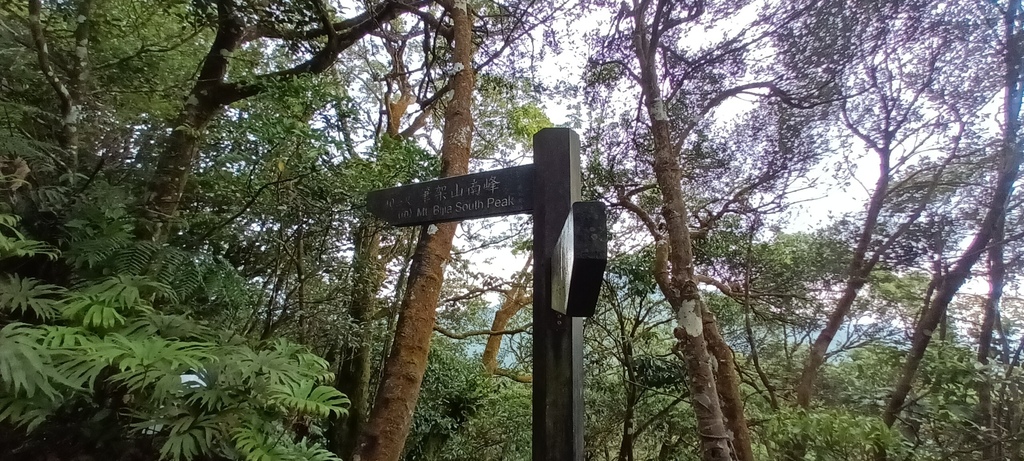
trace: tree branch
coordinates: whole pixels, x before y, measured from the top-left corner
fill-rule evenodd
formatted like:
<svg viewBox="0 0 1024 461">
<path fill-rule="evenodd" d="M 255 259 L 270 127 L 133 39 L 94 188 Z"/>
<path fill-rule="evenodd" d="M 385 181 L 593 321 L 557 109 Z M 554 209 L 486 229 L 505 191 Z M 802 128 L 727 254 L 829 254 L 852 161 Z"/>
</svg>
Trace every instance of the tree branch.
<svg viewBox="0 0 1024 461">
<path fill-rule="evenodd" d="M 333 27 L 322 27 L 300 36 L 305 39 L 310 34 L 309 39 L 326 35 L 329 41 L 322 49 L 309 59 L 290 68 L 257 76 L 245 81 L 222 84 L 218 91 L 217 103 L 225 106 L 260 93 L 266 90 L 272 82 L 286 81 L 304 75 L 321 73 L 332 65 L 340 53 L 373 31 L 378 29 L 380 25 L 393 19 L 403 12 L 427 4 L 428 0 L 389 0 L 375 5 L 358 16 L 333 24 Z"/>
<path fill-rule="evenodd" d="M 38 64 L 45 79 L 56 92 L 62 108 L 62 112 L 65 116 L 70 113 L 73 105 L 73 101 L 70 93 L 66 86 L 62 83 L 56 74 L 51 64 L 49 52 L 41 20 L 41 13 L 42 5 L 41 0 L 29 0 L 29 9 L 28 23 L 31 35 L 36 52 Z"/>
<path fill-rule="evenodd" d="M 435 325 L 434 330 L 439 333 L 450 338 L 460 340 L 469 338 L 475 336 L 484 336 L 511 335 L 518 334 L 530 331 L 533 325 L 532 321 L 520 328 L 498 331 L 493 331 L 489 329 L 473 330 L 461 333 L 454 332 L 438 325 Z"/>
</svg>

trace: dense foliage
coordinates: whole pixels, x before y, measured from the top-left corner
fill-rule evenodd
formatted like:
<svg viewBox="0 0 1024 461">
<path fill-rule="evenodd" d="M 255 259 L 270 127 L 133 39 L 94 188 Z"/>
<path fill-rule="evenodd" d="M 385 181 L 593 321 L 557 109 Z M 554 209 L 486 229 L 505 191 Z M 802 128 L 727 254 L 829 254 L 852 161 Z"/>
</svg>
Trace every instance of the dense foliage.
<svg viewBox="0 0 1024 461">
<path fill-rule="evenodd" d="M 585 328 L 586 460 L 842 460 L 987 461 L 1024 459 L 1024 399 L 1020 366 L 1024 337 L 1021 105 L 1024 92 L 1024 9 L 1019 1 L 683 1 L 386 0 L 350 3 L 320 0 L 31 0 L 0 5 L 0 171 L 0 460 L 351 460 L 378 439 L 408 460 L 523 460 L 531 458 L 530 220 L 517 216 L 460 223 L 449 256 L 429 258 L 436 229 L 395 229 L 366 214 L 366 192 L 436 177 L 460 161 L 452 152 L 464 148 L 472 171 L 529 163 L 532 135 L 557 121 L 583 137 L 584 197 L 609 204 L 610 260 L 596 313 Z M 417 286 L 439 297 L 417 321 L 433 335 L 424 345 L 407 342 Z M 402 359 L 400 347 L 430 352 L 424 364 Z M 395 381 L 420 389 L 388 400 Z M 382 417 L 381 404 L 416 410 Z M 703 326 L 699 336 L 682 334 L 693 319 Z M 471 34 L 471 46 L 458 48 L 458 33 Z"/>
</svg>

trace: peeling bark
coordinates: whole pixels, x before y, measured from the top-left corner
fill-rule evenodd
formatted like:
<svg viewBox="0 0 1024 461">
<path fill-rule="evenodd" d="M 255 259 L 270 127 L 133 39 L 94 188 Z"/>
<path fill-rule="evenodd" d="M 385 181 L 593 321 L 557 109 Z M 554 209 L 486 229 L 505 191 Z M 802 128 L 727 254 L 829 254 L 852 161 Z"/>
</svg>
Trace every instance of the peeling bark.
<svg viewBox="0 0 1024 461">
<path fill-rule="evenodd" d="M 717 365 L 715 374 L 724 417 L 728 428 L 732 433 L 735 459 L 739 461 L 754 461 L 751 438 L 744 412 L 743 398 L 739 391 L 740 387 L 740 378 L 738 369 L 735 362 L 735 354 L 725 341 L 718 328 L 716 318 L 710 310 L 704 309 L 703 314 L 703 329 L 704 335 L 707 339 L 708 349 L 715 358 Z"/>
<path fill-rule="evenodd" d="M 713 357 L 710 353 L 703 327 L 703 312 L 706 308 L 699 292 L 693 266 L 692 241 L 689 226 L 689 210 L 682 192 L 682 177 L 678 145 L 672 140 L 672 130 L 659 84 L 658 61 L 660 42 L 671 8 L 667 2 L 658 2 L 653 13 L 652 24 L 648 24 L 645 15 L 649 13 L 639 6 L 632 13 L 633 30 L 632 45 L 638 62 L 639 82 L 643 105 L 649 120 L 653 143 L 654 171 L 662 199 L 661 214 L 664 220 L 666 235 L 655 234 L 657 241 L 657 256 L 655 264 L 655 277 L 661 290 L 676 313 L 678 326 L 675 330 L 676 350 L 685 363 L 689 378 L 688 382 L 697 424 L 701 459 L 705 461 L 731 461 L 734 455 L 733 438 L 727 428 L 713 366 Z"/>
</svg>

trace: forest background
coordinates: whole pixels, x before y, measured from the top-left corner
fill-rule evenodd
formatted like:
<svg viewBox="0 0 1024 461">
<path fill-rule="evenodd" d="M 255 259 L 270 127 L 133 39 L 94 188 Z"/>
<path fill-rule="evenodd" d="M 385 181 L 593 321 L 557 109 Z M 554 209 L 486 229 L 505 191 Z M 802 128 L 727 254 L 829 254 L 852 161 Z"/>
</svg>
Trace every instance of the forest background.
<svg viewBox="0 0 1024 461">
<path fill-rule="evenodd" d="M 596 314 L 586 325 L 586 460 L 1021 460 L 1024 435 L 1020 363 L 1024 342 L 1022 294 L 1021 102 L 1024 91 L 1024 12 L 1020 0 L 652 0 L 604 1 L 380 0 L 339 4 L 325 0 L 29 0 L 0 2 L 0 273 L 0 460 L 524 460 L 530 458 L 531 300 L 529 218 L 516 217 L 407 229 L 388 227 L 365 213 L 364 194 L 374 189 L 530 162 L 532 135 L 556 118 L 582 133 L 585 198 L 609 204 L 612 254 Z"/>
</svg>

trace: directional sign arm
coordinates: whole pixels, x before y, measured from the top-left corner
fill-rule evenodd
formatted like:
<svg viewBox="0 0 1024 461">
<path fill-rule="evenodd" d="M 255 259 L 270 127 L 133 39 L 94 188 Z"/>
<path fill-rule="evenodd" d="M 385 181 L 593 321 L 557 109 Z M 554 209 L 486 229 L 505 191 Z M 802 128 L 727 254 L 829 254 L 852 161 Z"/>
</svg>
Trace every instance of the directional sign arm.
<svg viewBox="0 0 1024 461">
<path fill-rule="evenodd" d="M 375 216 L 395 226 L 409 226 L 522 213 L 533 211 L 534 165 L 525 165 L 454 177 L 369 192 L 367 196 L 367 208 Z"/>
<path fill-rule="evenodd" d="M 607 229 L 606 204 L 599 202 L 576 202 L 572 206 L 552 255 L 552 309 L 570 317 L 590 317 L 594 313 L 607 262 Z"/>
</svg>

